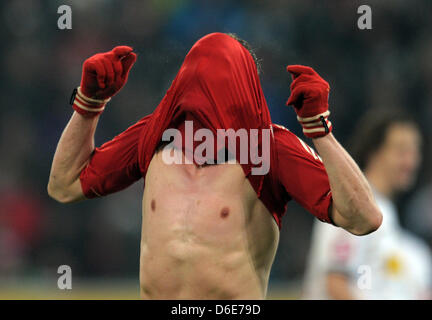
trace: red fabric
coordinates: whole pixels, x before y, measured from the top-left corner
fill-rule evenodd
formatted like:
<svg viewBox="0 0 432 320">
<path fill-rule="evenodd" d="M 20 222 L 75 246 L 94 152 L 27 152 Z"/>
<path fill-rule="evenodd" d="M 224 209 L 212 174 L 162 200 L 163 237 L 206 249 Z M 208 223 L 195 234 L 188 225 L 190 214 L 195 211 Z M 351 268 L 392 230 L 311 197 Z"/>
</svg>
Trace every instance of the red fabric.
<svg viewBox="0 0 432 320">
<path fill-rule="evenodd" d="M 327 174 L 321 161 L 309 150 L 302 145 L 299 138 L 283 127 L 274 124 L 273 128 L 277 153 L 278 167 L 272 168 L 269 175 L 264 179 L 262 191 L 260 196 L 261 200 L 273 216 L 279 227 L 281 226 L 282 218 L 285 212 L 288 201 L 293 199 L 320 220 L 331 223 L 328 213 L 332 200 Z M 151 116 L 150 114 L 113 139 L 96 149 L 88 165 L 82 172 L 80 178 L 83 191 L 87 198 L 93 198 L 110 194 L 124 189 L 141 178 L 141 172 L 138 162 L 138 142 L 141 132 L 145 127 Z M 275 191 L 271 184 L 270 174 L 277 176 L 277 187 Z"/>
<path fill-rule="evenodd" d="M 80 93 L 78 89 L 75 90 L 77 91 L 73 93 L 75 96 L 73 104 L 73 109 L 78 113 L 85 117 L 94 117 L 101 114 L 103 112 L 106 105 L 107 101 L 103 100 L 99 100 L 97 103 L 93 101 L 89 101 L 81 94 Z"/>
<path fill-rule="evenodd" d="M 73 105 L 73 109 L 80 114 L 86 117 L 94 117 L 102 113 L 107 102 L 113 96 L 122 88 L 127 81 L 130 70 L 135 62 L 137 57 L 132 48 L 127 46 L 117 46 L 111 51 L 103 53 L 99 53 L 85 60 L 83 64 L 80 88 L 78 88 Z"/>
<path fill-rule="evenodd" d="M 325 125 L 318 119 L 312 119 L 319 115 L 327 112 L 329 107 L 328 102 L 330 87 L 328 83 L 324 79 L 320 77 L 318 73 L 310 67 L 299 65 L 289 65 L 286 70 L 291 73 L 293 81 L 290 87 L 291 91 L 291 94 L 286 104 L 293 106 L 298 116 L 298 120 L 303 127 L 303 131 L 306 136 L 313 138 L 320 137 L 325 135 L 332 131 L 331 122 L 328 121 L 328 116 L 323 117 L 328 130 L 310 130 L 322 128 Z"/>
<path fill-rule="evenodd" d="M 241 128 L 247 129 L 248 133 L 250 129 L 270 129 L 271 120 L 268 108 L 261 87 L 255 63 L 248 50 L 241 45 L 238 41 L 223 33 L 212 33 L 202 38 L 196 42 L 187 55 L 178 73 L 165 96 L 154 112 L 148 124 L 147 129 L 143 131 L 139 144 L 139 161 L 141 170 L 144 176 L 155 151 L 165 129 L 180 124 L 188 114 L 193 114 L 194 119 L 203 127 L 211 129 L 216 137 L 216 129 L 226 129 L 231 128 L 236 131 Z M 259 196 L 264 176 L 252 176 L 249 180 Z M 248 164 L 242 165 L 245 175 L 249 176 L 252 166 L 249 160 Z M 239 150 L 237 150 L 237 159 L 239 159 Z M 275 157 L 270 157 L 273 162 Z"/>
<path fill-rule="evenodd" d="M 90 98 L 101 99 L 106 99 L 115 95 L 124 85 L 127 81 L 130 70 L 135 62 L 137 57 L 132 48 L 127 46 L 116 46 L 113 50 L 103 53 L 99 53 L 85 60 L 83 64 L 82 77 L 80 86 L 84 95 Z"/>
<path fill-rule="evenodd" d="M 311 213 L 323 222 L 332 223 L 329 214 L 329 209 L 332 203 L 332 196 L 327 173 L 322 161 L 315 151 L 299 138 L 287 129 L 281 126 L 274 125 L 275 144 L 277 151 L 279 167 L 277 174 L 279 184 L 283 187 L 284 194 L 293 199 L 309 212 Z"/>
<path fill-rule="evenodd" d="M 298 116 L 304 118 L 311 117 L 324 112 L 328 110 L 328 98 L 330 85 L 323 79 L 310 67 L 299 65 L 291 65 L 287 67 L 287 71 L 291 73 L 293 81 L 290 87 L 291 93 L 286 105 L 293 105 Z"/>
<path fill-rule="evenodd" d="M 80 179 L 83 192 L 88 199 L 102 196 L 122 190 L 138 180 L 142 177 L 139 167 L 138 160 L 138 142 L 141 131 L 152 115 L 148 115 L 122 133 L 102 145 L 102 146 L 95 149 L 87 166 L 80 174 Z"/>
<path fill-rule="evenodd" d="M 146 117 L 110 142 L 97 149 L 87 167 L 80 176 L 84 194 L 89 198 L 121 190 L 145 175 L 148 167 L 165 129 L 180 126 L 190 116 L 202 127 L 210 129 L 216 134 L 216 129 L 273 129 L 269 112 L 261 87 L 254 61 L 249 52 L 236 40 L 225 34 L 213 33 L 202 38 L 191 49 L 167 93 L 152 115 Z M 292 196 L 310 211 L 321 219 L 329 222 L 327 214 L 331 196 L 322 196 L 330 191 L 323 164 L 311 160 L 311 156 L 302 151 L 300 142 L 295 143 L 293 136 L 289 131 L 275 128 L 280 137 L 271 136 L 270 174 L 260 176 L 251 175 L 252 164 L 242 164 L 245 175 L 260 198 L 274 217 L 280 228 L 281 218 L 285 211 L 287 202 Z"/>
</svg>

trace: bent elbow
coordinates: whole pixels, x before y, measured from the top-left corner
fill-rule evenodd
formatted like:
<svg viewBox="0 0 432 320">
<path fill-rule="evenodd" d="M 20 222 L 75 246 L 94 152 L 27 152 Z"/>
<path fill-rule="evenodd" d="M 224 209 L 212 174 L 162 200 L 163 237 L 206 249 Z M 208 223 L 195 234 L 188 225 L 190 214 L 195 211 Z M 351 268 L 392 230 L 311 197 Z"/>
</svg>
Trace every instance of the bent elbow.
<svg viewBox="0 0 432 320">
<path fill-rule="evenodd" d="M 371 210 L 373 212 L 368 212 L 367 216 L 363 219 L 362 223 L 360 223 L 351 230 L 348 230 L 353 234 L 359 236 L 367 235 L 378 230 L 382 223 L 383 217 L 381 211 L 377 208 L 375 208 Z"/>
<path fill-rule="evenodd" d="M 376 212 L 371 222 L 371 227 L 372 231 L 371 232 L 378 230 L 381 225 L 383 220 L 383 216 L 380 210 L 378 209 L 376 209 Z"/>
<path fill-rule="evenodd" d="M 69 203 L 73 202 L 73 200 L 68 194 L 66 191 L 59 187 L 53 186 L 53 183 L 50 181 L 47 186 L 47 192 L 50 197 L 56 201 L 63 204 Z"/>
</svg>

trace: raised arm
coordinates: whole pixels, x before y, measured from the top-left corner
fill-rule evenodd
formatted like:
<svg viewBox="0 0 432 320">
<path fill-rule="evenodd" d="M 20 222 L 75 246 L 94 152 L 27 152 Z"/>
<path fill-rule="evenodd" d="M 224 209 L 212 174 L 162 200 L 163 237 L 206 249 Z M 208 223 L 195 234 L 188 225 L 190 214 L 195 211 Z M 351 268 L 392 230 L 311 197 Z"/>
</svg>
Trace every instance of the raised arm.
<svg viewBox="0 0 432 320">
<path fill-rule="evenodd" d="M 335 224 L 356 235 L 364 235 L 376 230 L 380 226 L 382 217 L 381 213 L 376 204 L 370 187 L 364 176 L 355 162 L 342 146 L 338 142 L 331 133 L 323 137 L 313 139 L 314 144 L 322 159 L 328 175 L 332 193 L 333 203 L 331 215 Z"/>
<path fill-rule="evenodd" d="M 94 142 L 94 136 L 99 117 L 108 101 L 123 87 L 127 80 L 129 72 L 136 59 L 136 55 L 132 52 L 132 48 L 125 46 L 119 46 L 108 52 L 97 54 L 86 60 L 83 65 L 81 84 L 75 93 L 73 107 L 75 111 L 60 138 L 53 160 L 47 189 L 50 196 L 59 202 L 66 203 L 85 199 L 79 177 L 81 173 L 88 163 L 95 149 Z"/>
<path fill-rule="evenodd" d="M 60 202 L 65 203 L 82 200 L 85 198 L 80 185 L 79 177 L 82 170 L 88 162 L 94 149 L 94 135 L 99 117 L 86 118 L 75 112 L 74 112 L 69 122 L 63 132 L 59 141 L 53 160 L 47 189 L 49 196 Z"/>
<path fill-rule="evenodd" d="M 330 88 L 327 82 L 320 77 L 312 68 L 298 65 L 288 66 L 288 71 L 292 74 L 291 95 L 286 105 L 293 105 L 299 121 L 303 128 L 303 133 L 312 139 L 316 148 L 322 159 L 329 179 L 332 196 L 331 218 L 335 224 L 356 235 L 364 235 L 374 231 L 379 227 L 382 221 L 382 215 L 376 204 L 370 187 L 366 179 L 357 165 L 343 147 L 339 144 L 331 133 L 332 125 L 328 118 L 329 114 L 328 107 L 328 96 Z"/>
</svg>

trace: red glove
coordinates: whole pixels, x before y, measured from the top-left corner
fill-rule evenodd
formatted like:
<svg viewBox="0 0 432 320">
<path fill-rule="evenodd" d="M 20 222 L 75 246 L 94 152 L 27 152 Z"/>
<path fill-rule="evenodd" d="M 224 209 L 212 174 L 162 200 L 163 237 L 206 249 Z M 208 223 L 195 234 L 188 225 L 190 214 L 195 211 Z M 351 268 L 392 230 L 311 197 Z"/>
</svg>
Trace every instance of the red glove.
<svg viewBox="0 0 432 320">
<path fill-rule="evenodd" d="M 328 99 L 330 88 L 328 83 L 323 79 L 310 67 L 299 65 L 289 65 L 286 70 L 291 73 L 293 81 L 290 87 L 291 91 L 291 95 L 286 104 L 293 105 L 297 114 L 297 118 L 303 128 L 303 133 L 308 137 L 313 138 L 325 136 L 332 131 L 332 125 L 328 118 L 330 113 L 328 109 Z"/>
<path fill-rule="evenodd" d="M 107 102 L 123 87 L 126 82 L 131 68 L 135 62 L 137 57 L 132 48 L 127 46 L 117 46 L 111 51 L 97 54 L 84 61 L 80 87 L 73 91 L 73 109 L 84 116 L 92 117 L 100 114 L 104 109 Z"/>
</svg>

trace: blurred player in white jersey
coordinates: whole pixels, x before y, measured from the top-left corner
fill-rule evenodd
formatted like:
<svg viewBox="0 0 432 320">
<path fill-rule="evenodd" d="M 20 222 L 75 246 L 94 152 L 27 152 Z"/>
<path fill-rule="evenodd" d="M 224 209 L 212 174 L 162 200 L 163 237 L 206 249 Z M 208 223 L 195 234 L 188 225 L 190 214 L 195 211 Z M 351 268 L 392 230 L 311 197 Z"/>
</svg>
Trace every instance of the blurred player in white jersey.
<svg viewBox="0 0 432 320">
<path fill-rule="evenodd" d="M 373 234 L 357 237 L 331 225 L 319 224 L 314 225 L 310 250 L 303 291 L 303 298 L 308 299 L 431 299 L 431 255 L 427 246 L 423 241 L 403 230 L 399 224 L 397 212 L 393 201 L 398 194 L 409 189 L 415 180 L 421 159 L 420 151 L 422 140 L 419 130 L 415 122 L 400 111 L 374 110 L 360 122 L 353 142 L 353 154 L 373 188 L 377 203 L 383 215 L 383 221 L 379 230 Z"/>
</svg>

